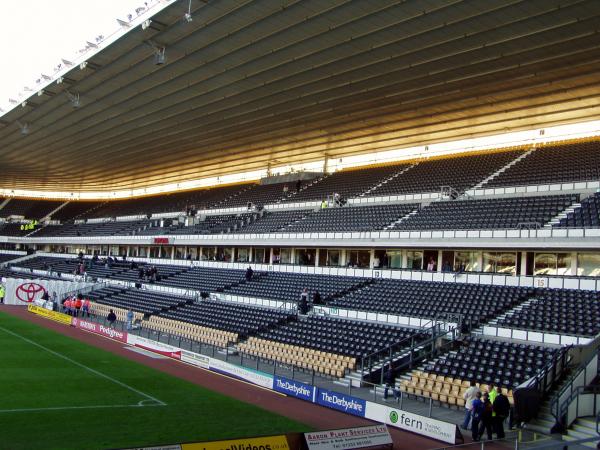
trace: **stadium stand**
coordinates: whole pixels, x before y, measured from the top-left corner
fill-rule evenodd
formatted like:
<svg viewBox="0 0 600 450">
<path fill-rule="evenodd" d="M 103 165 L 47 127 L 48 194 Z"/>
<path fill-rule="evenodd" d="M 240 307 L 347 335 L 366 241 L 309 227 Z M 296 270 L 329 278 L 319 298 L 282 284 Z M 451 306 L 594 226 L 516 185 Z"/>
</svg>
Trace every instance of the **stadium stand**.
<svg viewBox="0 0 600 450">
<path fill-rule="evenodd" d="M 62 222 L 66 221 L 79 219 L 91 215 L 95 209 L 99 208 L 106 203 L 105 202 L 91 201 L 71 201 L 51 215 L 53 220 L 58 220 Z"/>
<path fill-rule="evenodd" d="M 336 193 L 345 198 L 349 198 L 356 197 L 374 187 L 389 178 L 401 172 L 410 167 L 410 165 L 401 164 L 397 165 L 392 164 L 387 166 L 344 170 L 325 176 L 303 185 L 297 193 L 292 193 L 287 200 L 291 202 L 297 202 L 313 200 L 324 200 Z M 292 191 L 295 187 L 290 186 Z"/>
<path fill-rule="evenodd" d="M 401 387 L 405 392 L 429 397 L 434 394 L 447 397 L 435 399 L 451 404 L 464 405 L 462 394 L 472 380 L 480 384 L 479 386 L 492 384 L 510 390 L 532 377 L 537 373 L 548 363 L 557 352 L 556 348 L 504 341 L 500 341 L 479 337 L 469 337 L 457 351 L 451 351 L 438 359 L 425 365 L 423 370 L 413 371 L 411 375 L 411 380 L 402 382 Z"/>
<path fill-rule="evenodd" d="M 504 152 L 488 153 L 471 156 L 460 156 L 456 157 L 421 161 L 413 167 L 369 192 L 368 196 L 380 196 L 421 193 L 440 192 L 442 186 L 449 186 L 461 193 L 481 181 L 518 157 L 523 151 L 506 151 Z"/>
<path fill-rule="evenodd" d="M 573 212 L 568 212 L 566 217 L 560 219 L 560 223 L 552 225 L 555 227 L 564 228 L 596 228 L 600 227 L 600 193 L 595 193 L 581 201 L 581 205 L 575 208 Z"/>
<path fill-rule="evenodd" d="M 265 211 L 261 217 L 239 230 L 235 232 L 248 233 L 268 233 L 280 231 L 283 232 L 287 232 L 289 227 L 295 223 L 303 220 L 312 210 L 288 210 L 286 211 L 269 212 Z"/>
<path fill-rule="evenodd" d="M 529 155 L 484 185 L 485 188 L 531 185 L 551 184 L 584 181 L 595 181 L 600 179 L 600 154 L 598 141 L 590 141 L 570 144 L 560 144 L 548 145 L 538 148 Z"/>
<path fill-rule="evenodd" d="M 412 204 L 389 204 L 383 205 L 357 207 L 334 207 L 323 209 L 308 215 L 302 220 L 297 221 L 285 228 L 285 232 L 316 232 L 339 231 L 372 231 L 384 229 L 418 208 L 418 205 Z"/>
<path fill-rule="evenodd" d="M 427 318 L 440 318 L 448 314 L 461 314 L 473 324 L 479 323 L 490 319 L 507 310 L 529 299 L 533 292 L 533 288 L 468 284 L 403 280 L 378 280 L 373 283 L 356 290 L 330 302 L 330 306 L 374 312 L 394 314 L 403 316 Z"/>
<path fill-rule="evenodd" d="M 545 289 L 538 289 L 529 301 L 495 321 L 490 322 L 500 327 L 548 332 L 564 335 L 570 335 L 590 337 L 596 336 L 600 331 L 600 293 L 592 291 Z"/>
<path fill-rule="evenodd" d="M 466 200 L 434 202 L 423 208 L 417 213 L 394 225 L 392 229 L 401 230 L 447 230 L 516 228 L 521 224 L 526 224 L 541 227 L 568 207 L 579 200 L 579 194 L 572 195 L 540 196 L 475 200 Z"/>
<path fill-rule="evenodd" d="M 174 307 L 185 305 L 190 300 L 180 297 L 167 295 L 146 290 L 142 292 L 134 289 L 117 288 L 109 286 L 92 292 L 88 295 L 91 301 L 98 303 L 121 308 L 126 310 L 130 308 L 134 311 L 146 314 L 156 314 L 170 309 Z"/>
<path fill-rule="evenodd" d="M 24 216 L 25 219 L 41 219 L 65 202 L 59 201 L 39 200 L 27 199 L 21 199 L 13 198 L 0 210 L 0 217 L 5 218 L 12 216 Z"/>
</svg>

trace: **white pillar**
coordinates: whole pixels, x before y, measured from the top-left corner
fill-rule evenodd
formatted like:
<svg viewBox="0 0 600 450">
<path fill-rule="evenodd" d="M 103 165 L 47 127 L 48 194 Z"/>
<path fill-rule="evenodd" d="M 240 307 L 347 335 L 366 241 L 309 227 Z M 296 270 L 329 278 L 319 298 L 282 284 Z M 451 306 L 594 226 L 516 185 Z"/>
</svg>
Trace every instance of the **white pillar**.
<svg viewBox="0 0 600 450">
<path fill-rule="evenodd" d="M 438 272 L 442 272 L 443 256 L 443 252 L 442 250 L 438 250 L 438 254 L 436 271 Z"/>
<path fill-rule="evenodd" d="M 577 271 L 578 267 L 577 262 L 577 252 L 572 252 L 571 255 L 571 266 L 570 275 L 575 276 L 577 275 Z"/>
<path fill-rule="evenodd" d="M 525 276 L 526 276 L 527 270 L 527 251 L 522 251 L 521 254 L 521 267 L 520 274 L 518 275 Z"/>
</svg>

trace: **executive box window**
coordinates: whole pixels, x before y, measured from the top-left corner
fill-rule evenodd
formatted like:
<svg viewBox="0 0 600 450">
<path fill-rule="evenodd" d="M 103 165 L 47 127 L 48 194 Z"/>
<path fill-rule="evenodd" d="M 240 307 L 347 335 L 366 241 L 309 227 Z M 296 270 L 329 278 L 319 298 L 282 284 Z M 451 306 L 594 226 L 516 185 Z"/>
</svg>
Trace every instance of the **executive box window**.
<svg viewBox="0 0 600 450">
<path fill-rule="evenodd" d="M 534 275 L 538 276 L 543 275 L 569 275 L 571 270 L 571 255 L 568 253 L 536 253 L 534 260 Z"/>
<path fill-rule="evenodd" d="M 339 266 L 341 262 L 341 251 L 336 249 L 320 249 L 319 254 L 319 266 Z"/>
<path fill-rule="evenodd" d="M 483 252 L 483 266 L 484 272 L 501 273 L 514 275 L 516 272 L 516 253 L 494 252 Z"/>
<path fill-rule="evenodd" d="M 579 276 L 583 276 L 600 277 L 600 253 L 582 253 L 577 255 L 577 273 Z"/>
<path fill-rule="evenodd" d="M 461 272 L 475 272 L 479 271 L 478 258 L 477 252 L 457 251 L 454 256 L 454 271 Z"/>
</svg>

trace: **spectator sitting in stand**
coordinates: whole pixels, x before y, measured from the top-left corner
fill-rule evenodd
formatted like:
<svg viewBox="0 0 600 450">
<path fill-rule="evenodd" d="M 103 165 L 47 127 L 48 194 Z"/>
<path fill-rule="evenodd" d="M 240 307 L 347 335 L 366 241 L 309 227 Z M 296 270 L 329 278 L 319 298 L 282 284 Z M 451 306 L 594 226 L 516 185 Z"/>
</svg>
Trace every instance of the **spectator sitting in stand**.
<svg viewBox="0 0 600 450">
<path fill-rule="evenodd" d="M 253 275 L 253 271 L 251 267 L 252 266 L 249 266 L 246 271 L 245 276 L 246 281 L 250 281 L 252 279 Z"/>
</svg>

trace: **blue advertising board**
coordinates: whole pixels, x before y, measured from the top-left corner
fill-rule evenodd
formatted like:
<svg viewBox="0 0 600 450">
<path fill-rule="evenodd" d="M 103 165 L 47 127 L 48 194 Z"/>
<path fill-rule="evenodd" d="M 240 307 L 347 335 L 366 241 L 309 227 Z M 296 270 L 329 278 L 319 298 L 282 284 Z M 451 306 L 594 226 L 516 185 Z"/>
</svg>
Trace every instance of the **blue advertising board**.
<svg viewBox="0 0 600 450">
<path fill-rule="evenodd" d="M 275 391 L 294 397 L 311 402 L 314 402 L 314 397 L 315 387 L 296 380 L 292 380 L 285 377 L 275 376 L 273 382 L 273 387 Z"/>
<path fill-rule="evenodd" d="M 365 400 L 336 392 L 320 388 L 318 388 L 317 391 L 316 402 L 320 405 L 358 416 L 363 417 L 365 416 L 366 404 Z"/>
</svg>

